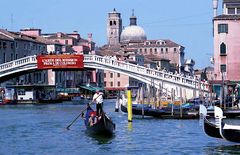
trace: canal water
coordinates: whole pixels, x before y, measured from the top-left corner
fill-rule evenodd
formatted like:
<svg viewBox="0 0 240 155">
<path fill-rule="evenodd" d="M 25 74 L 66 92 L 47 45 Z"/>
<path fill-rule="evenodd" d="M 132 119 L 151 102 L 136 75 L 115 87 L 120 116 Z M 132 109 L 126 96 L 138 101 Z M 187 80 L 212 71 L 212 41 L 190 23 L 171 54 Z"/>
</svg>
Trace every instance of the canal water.
<svg viewBox="0 0 240 155">
<path fill-rule="evenodd" d="M 129 124 L 127 120 L 127 115 L 120 112 L 114 112 L 114 100 L 106 100 L 104 104 L 104 109 L 116 124 L 116 131 L 114 136 L 110 138 L 97 137 L 89 135 L 85 132 L 85 128 L 82 120 L 80 119 L 73 125 L 71 126 L 70 130 L 66 130 L 66 126 L 74 119 L 85 106 L 68 103 L 41 105 L 14 105 L 0 106 L 0 155 L 14 155 L 18 154 L 25 155 L 33 155 L 37 154 L 42 155 L 50 155 L 55 154 L 62 155 L 80 155 L 91 154 L 113 155 L 117 154 L 122 155 L 140 154 L 144 155 L 149 154 L 205 154 L 240 154 L 240 144 L 228 142 L 224 140 L 209 137 L 204 134 L 198 120 L 166 120 L 150 118 L 140 119 L 142 118 L 134 118 L 132 124 Z"/>
</svg>

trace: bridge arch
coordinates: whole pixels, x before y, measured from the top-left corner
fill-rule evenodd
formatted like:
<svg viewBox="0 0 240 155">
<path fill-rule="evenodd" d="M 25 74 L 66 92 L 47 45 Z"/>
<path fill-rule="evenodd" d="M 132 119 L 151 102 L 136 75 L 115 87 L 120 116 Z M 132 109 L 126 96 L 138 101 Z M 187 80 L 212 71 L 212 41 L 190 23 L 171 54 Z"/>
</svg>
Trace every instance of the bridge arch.
<svg viewBox="0 0 240 155">
<path fill-rule="evenodd" d="M 187 93 L 187 98 L 190 98 L 194 96 L 194 93 L 197 97 L 201 92 L 207 93 L 209 92 L 207 83 L 202 82 L 197 79 L 193 77 L 186 77 L 178 74 L 174 74 L 170 72 L 162 71 L 157 70 L 137 65 L 122 61 L 120 61 L 96 55 L 84 55 L 84 68 L 90 68 L 106 70 L 126 75 L 143 82 L 149 84 L 153 83 L 156 88 L 158 88 L 160 83 L 165 90 L 169 90 L 173 89 L 177 91 L 181 88 Z M 0 65 L 0 80 L 12 75 L 17 74 L 34 71 L 37 70 L 37 62 L 36 55 L 30 56 L 9 62 Z"/>
</svg>

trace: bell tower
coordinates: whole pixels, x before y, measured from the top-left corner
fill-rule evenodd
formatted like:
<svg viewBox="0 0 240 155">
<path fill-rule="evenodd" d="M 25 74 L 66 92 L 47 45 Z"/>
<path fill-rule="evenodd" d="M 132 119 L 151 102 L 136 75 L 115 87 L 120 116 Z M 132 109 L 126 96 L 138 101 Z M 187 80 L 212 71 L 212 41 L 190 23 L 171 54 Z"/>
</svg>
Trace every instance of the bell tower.
<svg viewBox="0 0 240 155">
<path fill-rule="evenodd" d="M 108 45 L 118 45 L 120 41 L 120 37 L 122 30 L 122 23 L 121 14 L 117 12 L 116 11 L 115 7 L 112 12 L 108 13 L 107 26 L 107 33 Z"/>
</svg>

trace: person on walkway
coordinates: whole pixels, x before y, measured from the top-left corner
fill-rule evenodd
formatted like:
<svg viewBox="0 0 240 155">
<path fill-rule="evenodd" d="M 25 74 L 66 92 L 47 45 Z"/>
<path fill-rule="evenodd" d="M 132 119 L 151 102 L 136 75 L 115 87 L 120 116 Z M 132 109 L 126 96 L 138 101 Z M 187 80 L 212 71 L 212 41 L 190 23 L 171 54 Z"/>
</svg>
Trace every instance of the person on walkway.
<svg viewBox="0 0 240 155">
<path fill-rule="evenodd" d="M 97 90 L 93 97 L 93 98 L 92 102 L 96 102 L 96 112 L 98 117 L 100 117 L 103 111 L 102 107 L 103 105 L 103 92 L 102 92 L 98 90 Z"/>
</svg>

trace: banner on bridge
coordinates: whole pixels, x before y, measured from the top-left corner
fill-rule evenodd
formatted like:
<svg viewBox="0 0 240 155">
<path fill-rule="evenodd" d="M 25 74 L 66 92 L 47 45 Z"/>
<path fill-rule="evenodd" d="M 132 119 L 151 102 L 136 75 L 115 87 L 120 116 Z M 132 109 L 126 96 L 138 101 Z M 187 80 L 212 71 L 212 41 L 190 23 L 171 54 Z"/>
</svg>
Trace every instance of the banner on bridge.
<svg viewBox="0 0 240 155">
<path fill-rule="evenodd" d="M 37 58 L 37 65 L 38 69 L 80 69 L 84 68 L 83 59 L 84 59 L 83 55 L 38 55 Z"/>
</svg>

